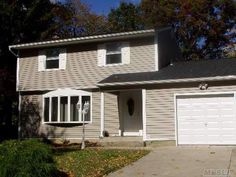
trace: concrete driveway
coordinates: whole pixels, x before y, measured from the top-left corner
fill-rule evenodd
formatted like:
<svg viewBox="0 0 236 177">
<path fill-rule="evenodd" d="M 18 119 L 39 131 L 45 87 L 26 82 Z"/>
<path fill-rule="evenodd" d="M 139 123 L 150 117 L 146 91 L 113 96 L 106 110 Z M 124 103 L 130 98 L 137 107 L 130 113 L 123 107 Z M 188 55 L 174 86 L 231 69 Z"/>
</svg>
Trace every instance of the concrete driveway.
<svg viewBox="0 0 236 177">
<path fill-rule="evenodd" d="M 113 173 L 108 175 L 108 177 L 156 177 L 154 176 L 163 177 L 236 177 L 236 147 L 162 147 L 155 149 L 149 154 L 136 162 Z"/>
</svg>

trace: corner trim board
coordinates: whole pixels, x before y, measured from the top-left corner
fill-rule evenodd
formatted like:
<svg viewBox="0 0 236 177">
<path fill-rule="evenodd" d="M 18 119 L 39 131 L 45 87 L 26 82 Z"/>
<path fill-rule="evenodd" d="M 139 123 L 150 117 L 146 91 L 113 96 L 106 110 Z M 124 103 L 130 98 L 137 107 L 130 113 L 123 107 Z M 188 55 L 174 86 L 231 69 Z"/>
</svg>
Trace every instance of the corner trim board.
<svg viewBox="0 0 236 177">
<path fill-rule="evenodd" d="M 145 141 L 147 137 L 146 136 L 146 89 L 142 89 L 142 110 L 143 124 L 143 140 Z"/>
</svg>

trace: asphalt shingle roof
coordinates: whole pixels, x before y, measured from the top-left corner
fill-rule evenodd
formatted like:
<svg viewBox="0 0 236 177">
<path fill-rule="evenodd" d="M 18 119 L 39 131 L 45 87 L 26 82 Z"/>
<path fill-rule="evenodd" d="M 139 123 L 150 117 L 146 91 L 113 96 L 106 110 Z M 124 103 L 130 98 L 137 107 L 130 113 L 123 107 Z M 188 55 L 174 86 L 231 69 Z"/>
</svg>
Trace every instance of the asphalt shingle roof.
<svg viewBox="0 0 236 177">
<path fill-rule="evenodd" d="M 153 81 L 166 80 L 181 79 L 202 78 L 206 77 L 227 76 L 236 76 L 236 60 L 235 58 L 233 59 L 222 59 L 208 60 L 194 61 L 180 62 L 176 62 L 158 71 L 154 72 L 146 72 L 134 73 L 118 74 L 114 74 L 99 82 L 99 84 L 123 82 L 130 82 Z"/>
</svg>

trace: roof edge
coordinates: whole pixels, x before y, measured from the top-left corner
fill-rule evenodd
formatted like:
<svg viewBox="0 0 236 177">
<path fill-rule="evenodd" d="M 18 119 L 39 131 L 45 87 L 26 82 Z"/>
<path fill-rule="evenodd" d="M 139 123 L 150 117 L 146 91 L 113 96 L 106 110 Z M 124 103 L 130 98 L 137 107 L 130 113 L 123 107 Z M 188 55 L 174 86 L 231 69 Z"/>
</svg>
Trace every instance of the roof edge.
<svg viewBox="0 0 236 177">
<path fill-rule="evenodd" d="M 150 29 L 146 30 L 143 30 L 126 32 L 114 33 L 98 35 L 87 36 L 81 37 L 71 38 L 63 39 L 51 40 L 39 42 L 26 43 L 14 45 L 10 45 L 9 48 L 10 49 L 23 49 L 36 48 L 45 47 L 56 46 L 74 44 L 79 43 L 94 42 L 107 40 L 123 38 L 128 36 L 131 37 L 144 36 L 155 35 L 155 29 Z"/>
<path fill-rule="evenodd" d="M 222 76 L 210 77 L 194 78 L 176 79 L 158 80 L 142 81 L 138 81 L 122 82 L 104 83 L 98 83 L 97 86 L 100 87 L 104 87 L 119 86 L 123 86 L 128 85 L 126 86 L 135 85 L 156 84 L 160 84 L 177 83 L 193 82 L 210 81 L 214 81 L 231 80 L 236 80 L 236 75 L 231 75 L 227 76 Z"/>
</svg>

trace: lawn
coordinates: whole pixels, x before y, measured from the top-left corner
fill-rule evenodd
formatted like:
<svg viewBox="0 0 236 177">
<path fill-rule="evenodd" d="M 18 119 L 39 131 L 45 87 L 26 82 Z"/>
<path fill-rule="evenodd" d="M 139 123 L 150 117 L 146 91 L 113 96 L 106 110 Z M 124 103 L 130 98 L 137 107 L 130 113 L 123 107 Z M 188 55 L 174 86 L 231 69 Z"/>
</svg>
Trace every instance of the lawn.
<svg viewBox="0 0 236 177">
<path fill-rule="evenodd" d="M 125 150 L 105 149 L 88 149 L 84 150 L 79 150 L 68 152 L 61 152 L 55 153 L 55 160 L 60 171 L 62 171 L 66 173 L 71 177 L 100 177 L 110 173 L 111 172 L 115 171 L 139 159 L 149 153 L 149 151 L 145 150 Z"/>
</svg>

